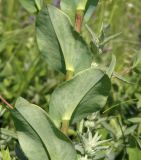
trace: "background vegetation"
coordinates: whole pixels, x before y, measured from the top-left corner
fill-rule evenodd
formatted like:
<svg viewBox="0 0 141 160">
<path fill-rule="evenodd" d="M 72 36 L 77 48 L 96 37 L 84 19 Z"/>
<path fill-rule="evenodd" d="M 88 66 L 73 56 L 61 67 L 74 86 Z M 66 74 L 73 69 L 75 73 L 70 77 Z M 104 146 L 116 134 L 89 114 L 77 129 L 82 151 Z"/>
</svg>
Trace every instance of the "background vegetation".
<svg viewBox="0 0 141 160">
<path fill-rule="evenodd" d="M 141 158 L 141 117 L 141 86 L 140 88 L 141 80 L 141 8 L 140 0 L 101 0 L 92 19 L 89 24 L 90 27 L 97 36 L 106 40 L 101 42 L 102 58 L 95 56 L 97 64 L 106 65 L 110 60 L 109 55 L 113 54 L 117 57 L 116 74 L 118 74 L 119 79 L 115 78 L 112 79 L 112 89 L 107 103 L 101 114 L 100 119 L 104 117 L 107 120 L 104 120 L 103 125 L 108 131 L 114 132 L 116 137 L 117 147 L 122 137 L 127 151 L 130 160 L 134 159 L 132 155 L 138 156 L 135 160 Z M 35 21 L 34 14 L 30 15 L 21 5 L 18 0 L 0 0 L 0 94 L 8 100 L 10 104 L 14 105 L 16 98 L 21 96 L 34 103 L 42 107 L 48 112 L 48 104 L 50 99 L 50 95 L 54 89 L 60 82 L 64 81 L 64 75 L 55 71 L 51 71 L 43 57 L 41 55 L 37 47 L 35 35 Z M 2 106 L 5 105 L 1 103 L 0 108 L 0 146 L 2 151 L 8 147 L 10 151 L 11 156 L 15 158 L 15 148 L 16 138 L 14 132 L 14 126 L 8 111 Z M 104 138 L 106 131 L 101 130 L 100 131 Z M 123 134 L 124 128 L 128 129 L 127 134 Z M 122 81 L 118 80 L 122 78 Z M 122 158 L 124 160 L 126 156 Z M 88 33 L 84 33 L 84 35 Z"/>
</svg>

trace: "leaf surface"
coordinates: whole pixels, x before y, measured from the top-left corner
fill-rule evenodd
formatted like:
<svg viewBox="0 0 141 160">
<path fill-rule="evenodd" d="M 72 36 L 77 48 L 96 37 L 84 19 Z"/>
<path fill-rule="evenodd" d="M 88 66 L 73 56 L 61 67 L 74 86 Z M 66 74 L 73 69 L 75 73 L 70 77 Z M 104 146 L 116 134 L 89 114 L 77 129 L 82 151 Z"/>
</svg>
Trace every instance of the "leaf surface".
<svg viewBox="0 0 141 160">
<path fill-rule="evenodd" d="M 40 160 L 51 160 L 76 160 L 76 154 L 72 144 L 68 138 L 61 132 L 57 129 L 50 119 L 45 111 L 44 111 L 39 107 L 33 104 L 31 104 L 22 98 L 19 98 L 16 103 L 16 107 L 14 111 L 11 111 L 13 116 L 15 125 L 17 132 L 19 142 L 23 151 L 27 157 L 28 159 L 33 160 L 37 159 Z"/>
<path fill-rule="evenodd" d="M 47 8 L 46 8 L 39 12 L 39 13 L 37 17 L 36 24 L 36 30 L 37 42 L 40 50 L 42 54 L 48 62 L 49 66 L 56 70 L 59 70 L 65 73 L 65 63 L 62 51 L 60 46 L 56 35 L 51 21 L 49 13 Z"/>
<path fill-rule="evenodd" d="M 39 17 L 37 19 L 37 40 L 39 47 L 39 48 L 44 55 L 46 55 L 48 63 L 49 63 L 53 66 L 52 67 L 58 70 L 61 70 L 65 65 L 65 70 L 68 70 L 73 72 L 76 73 L 82 70 L 89 68 L 91 64 L 92 60 L 92 55 L 86 43 L 80 35 L 75 31 L 73 29 L 70 22 L 68 17 L 61 11 L 53 6 L 49 6 L 48 9 L 43 10 L 39 13 Z"/>
<path fill-rule="evenodd" d="M 91 68 L 77 74 L 74 78 L 66 82 L 57 88 L 52 95 L 50 103 L 49 112 L 49 113 L 57 127 L 60 127 L 62 121 L 66 121 L 64 120 L 71 121 L 73 123 L 85 117 L 89 114 L 101 109 L 105 104 L 109 93 L 111 84 L 110 85 L 110 80 L 106 74 L 102 71 L 97 69 Z"/>
<path fill-rule="evenodd" d="M 61 0 L 60 7 L 61 5 L 61 10 L 67 14 L 71 20 L 71 21 L 74 26 L 75 22 L 75 19 L 76 9 L 79 2 L 79 0 Z"/>
</svg>

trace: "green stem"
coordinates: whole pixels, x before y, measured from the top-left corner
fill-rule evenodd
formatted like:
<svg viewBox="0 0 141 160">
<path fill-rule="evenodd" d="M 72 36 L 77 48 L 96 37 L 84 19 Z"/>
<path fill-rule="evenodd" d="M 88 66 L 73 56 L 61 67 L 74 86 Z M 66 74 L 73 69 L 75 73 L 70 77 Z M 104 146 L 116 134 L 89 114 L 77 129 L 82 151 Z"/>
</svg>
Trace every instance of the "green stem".
<svg viewBox="0 0 141 160">
<path fill-rule="evenodd" d="M 3 103 L 7 105 L 9 109 L 14 109 L 14 107 L 10 104 L 0 95 L 0 99 Z"/>
<path fill-rule="evenodd" d="M 73 77 L 74 73 L 73 71 L 68 70 L 66 74 L 66 80 L 69 80 Z"/>
<path fill-rule="evenodd" d="M 66 135 L 68 135 L 69 123 L 69 121 L 67 120 L 63 120 L 62 122 L 61 131 Z"/>
<path fill-rule="evenodd" d="M 81 31 L 82 25 L 84 17 L 84 14 L 88 0 L 82 0 L 80 1 L 79 1 L 76 11 L 75 27 L 75 29 L 79 34 Z"/>
<path fill-rule="evenodd" d="M 118 121 L 121 131 L 123 139 L 124 147 L 124 152 L 125 150 L 123 157 L 125 158 L 127 152 L 126 139 L 125 135 L 124 134 L 124 130 L 123 132 L 121 121 L 119 115 L 118 117 Z"/>
<path fill-rule="evenodd" d="M 74 130 L 70 128 L 68 130 L 68 134 L 69 136 L 73 136 L 76 137 L 77 136 L 77 132 Z"/>
<path fill-rule="evenodd" d="M 82 24 L 83 22 L 84 14 L 84 10 L 77 10 L 76 14 L 75 25 L 75 29 L 79 34 L 81 31 Z"/>
</svg>

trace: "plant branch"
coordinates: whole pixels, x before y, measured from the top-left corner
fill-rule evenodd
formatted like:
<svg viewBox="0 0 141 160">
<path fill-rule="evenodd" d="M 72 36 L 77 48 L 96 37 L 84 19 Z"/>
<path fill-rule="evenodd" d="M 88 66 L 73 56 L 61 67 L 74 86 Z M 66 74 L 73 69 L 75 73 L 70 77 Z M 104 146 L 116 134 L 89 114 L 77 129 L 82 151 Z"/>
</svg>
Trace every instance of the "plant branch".
<svg viewBox="0 0 141 160">
<path fill-rule="evenodd" d="M 79 34 L 81 31 L 81 29 L 84 15 L 84 11 L 82 10 L 77 10 L 76 14 L 75 23 L 75 29 Z"/>
<path fill-rule="evenodd" d="M 73 71 L 68 70 L 66 74 L 66 81 L 71 79 L 73 77 L 74 73 Z"/>
<path fill-rule="evenodd" d="M 84 17 L 84 14 L 88 0 L 82 0 L 80 1 L 79 2 L 76 10 L 75 25 L 75 29 L 79 34 L 81 31 L 82 25 Z"/>
<path fill-rule="evenodd" d="M 126 138 L 124 134 L 124 131 L 123 131 L 121 122 L 119 116 L 118 117 L 118 121 L 121 131 L 123 139 L 124 147 L 125 147 L 124 150 L 125 151 L 123 157 L 125 158 L 127 151 Z"/>
<path fill-rule="evenodd" d="M 14 107 L 10 104 L 0 95 L 0 100 L 5 104 L 6 104 L 9 109 L 14 109 Z"/>
<path fill-rule="evenodd" d="M 62 122 L 61 131 L 66 135 L 68 135 L 69 123 L 69 121 L 67 120 L 63 120 Z"/>
</svg>

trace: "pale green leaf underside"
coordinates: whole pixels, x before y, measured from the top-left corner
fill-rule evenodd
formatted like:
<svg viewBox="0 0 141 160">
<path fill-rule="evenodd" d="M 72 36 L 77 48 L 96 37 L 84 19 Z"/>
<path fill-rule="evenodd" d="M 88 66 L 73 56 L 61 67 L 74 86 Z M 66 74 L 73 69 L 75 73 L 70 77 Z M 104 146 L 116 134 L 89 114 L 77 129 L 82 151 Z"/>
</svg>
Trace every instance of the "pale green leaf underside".
<svg viewBox="0 0 141 160">
<path fill-rule="evenodd" d="M 44 55 L 46 55 L 48 63 L 49 63 L 53 66 L 52 67 L 58 70 L 61 70 L 65 65 L 65 70 L 69 70 L 74 72 L 75 73 L 81 71 L 90 67 L 92 61 L 92 57 L 91 53 L 88 48 L 87 45 L 80 35 L 76 32 L 73 29 L 68 18 L 63 12 L 56 8 L 52 6 L 49 6 L 48 9 L 44 9 L 39 13 L 39 17 L 37 19 L 37 40 L 39 47 L 39 48 Z"/>
<path fill-rule="evenodd" d="M 19 98 L 16 103 L 16 109 L 13 111 L 11 111 L 13 116 L 14 121 L 17 132 L 19 142 L 23 151 L 29 160 L 36 160 L 34 159 L 43 160 L 49 160 L 47 159 L 56 160 L 76 160 L 76 154 L 72 144 L 69 139 L 58 130 L 51 121 L 47 114 L 47 113 L 37 106 L 33 104 L 31 104 L 22 98 Z"/>
<path fill-rule="evenodd" d="M 110 81 L 108 77 L 105 73 L 100 70 L 92 68 L 91 68 L 77 74 L 74 78 L 66 82 L 57 88 L 52 95 L 50 103 L 49 112 L 49 113 L 57 127 L 60 127 L 62 121 L 65 120 L 71 121 L 73 123 L 85 117 L 89 114 L 94 112 L 95 111 L 99 110 L 105 105 L 107 97 L 109 93 L 110 87 L 111 86 Z"/>
</svg>

